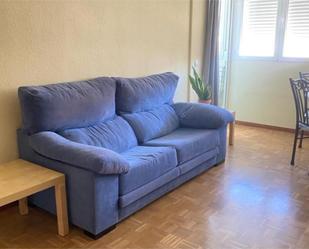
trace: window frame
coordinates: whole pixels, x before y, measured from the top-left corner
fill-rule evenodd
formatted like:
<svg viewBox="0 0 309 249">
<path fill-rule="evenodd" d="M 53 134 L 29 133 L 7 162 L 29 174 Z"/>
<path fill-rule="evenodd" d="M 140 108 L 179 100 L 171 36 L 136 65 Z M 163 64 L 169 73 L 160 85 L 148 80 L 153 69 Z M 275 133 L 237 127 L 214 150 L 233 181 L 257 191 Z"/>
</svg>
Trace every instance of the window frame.
<svg viewBox="0 0 309 249">
<path fill-rule="evenodd" d="M 289 0 L 278 0 L 277 24 L 276 27 L 275 37 L 274 56 L 243 56 L 239 55 L 240 41 L 242 29 L 244 5 L 244 0 L 235 0 L 233 8 L 234 8 L 233 13 L 233 28 L 232 35 L 233 33 L 232 44 L 232 56 L 233 60 L 248 61 L 254 61 L 277 62 L 309 62 L 309 57 L 284 57 L 283 53 L 285 38 L 285 33 L 287 26 L 288 10 L 289 4 Z"/>
</svg>

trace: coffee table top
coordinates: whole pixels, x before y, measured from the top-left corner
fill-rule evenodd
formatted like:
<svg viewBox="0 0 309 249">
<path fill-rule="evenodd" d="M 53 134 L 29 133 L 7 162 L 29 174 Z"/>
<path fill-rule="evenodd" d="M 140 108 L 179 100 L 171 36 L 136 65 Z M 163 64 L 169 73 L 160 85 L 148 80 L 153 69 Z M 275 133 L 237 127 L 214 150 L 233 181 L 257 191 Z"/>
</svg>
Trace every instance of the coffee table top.
<svg viewBox="0 0 309 249">
<path fill-rule="evenodd" d="M 4 205 L 9 203 L 20 199 L 30 195 L 53 186 L 58 182 L 64 180 L 64 175 L 61 173 L 40 166 L 30 162 L 19 159 L 17 160 L 2 164 L 0 164 L 0 206 Z"/>
</svg>

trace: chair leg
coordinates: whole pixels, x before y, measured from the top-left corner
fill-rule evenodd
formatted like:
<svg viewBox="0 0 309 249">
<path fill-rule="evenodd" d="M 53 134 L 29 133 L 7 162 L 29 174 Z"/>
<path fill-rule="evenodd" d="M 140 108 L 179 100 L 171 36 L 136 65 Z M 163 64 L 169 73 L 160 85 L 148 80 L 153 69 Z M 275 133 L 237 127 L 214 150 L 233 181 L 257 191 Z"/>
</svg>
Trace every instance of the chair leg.
<svg viewBox="0 0 309 249">
<path fill-rule="evenodd" d="M 289 163 L 293 166 L 294 166 L 295 158 L 296 149 L 298 136 L 299 131 L 299 127 L 296 127 L 295 132 L 294 141 L 292 155 L 291 163 Z"/>
<path fill-rule="evenodd" d="M 304 135 L 304 131 L 302 129 L 301 134 L 299 145 L 299 146 L 297 147 L 302 148 L 303 139 Z"/>
</svg>

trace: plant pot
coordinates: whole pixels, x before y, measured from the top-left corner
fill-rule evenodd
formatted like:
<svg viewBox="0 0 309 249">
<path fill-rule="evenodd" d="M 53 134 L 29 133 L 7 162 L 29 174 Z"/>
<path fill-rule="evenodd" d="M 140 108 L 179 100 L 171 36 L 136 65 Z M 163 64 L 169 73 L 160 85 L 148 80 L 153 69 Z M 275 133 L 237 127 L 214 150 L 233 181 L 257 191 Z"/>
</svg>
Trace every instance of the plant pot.
<svg viewBox="0 0 309 249">
<path fill-rule="evenodd" d="M 212 100 L 211 102 L 211 99 L 203 100 L 205 99 L 199 99 L 199 103 L 207 104 L 211 104 Z"/>
</svg>

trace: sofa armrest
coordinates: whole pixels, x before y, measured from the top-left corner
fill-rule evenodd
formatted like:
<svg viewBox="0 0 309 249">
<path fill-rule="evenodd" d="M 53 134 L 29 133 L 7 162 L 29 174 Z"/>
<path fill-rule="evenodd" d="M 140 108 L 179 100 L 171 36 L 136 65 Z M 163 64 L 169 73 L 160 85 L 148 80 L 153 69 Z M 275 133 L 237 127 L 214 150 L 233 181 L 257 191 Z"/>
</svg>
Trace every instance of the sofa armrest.
<svg viewBox="0 0 309 249">
<path fill-rule="evenodd" d="M 234 121 L 234 117 L 233 117 L 232 113 L 227 110 L 213 105 L 197 103 L 177 103 L 172 105 L 180 121 L 180 126 L 185 127 L 193 128 L 208 129 L 216 129 L 221 127 L 229 123 Z"/>
<path fill-rule="evenodd" d="M 92 171 L 99 174 L 120 174 L 128 172 L 128 164 L 124 158 L 121 155 L 110 150 L 99 147 L 87 145 L 82 144 L 70 141 L 54 132 L 44 131 L 46 132 L 40 132 L 30 136 L 29 139 L 30 145 L 34 151 L 48 158 L 72 165 L 78 167 Z"/>
</svg>

